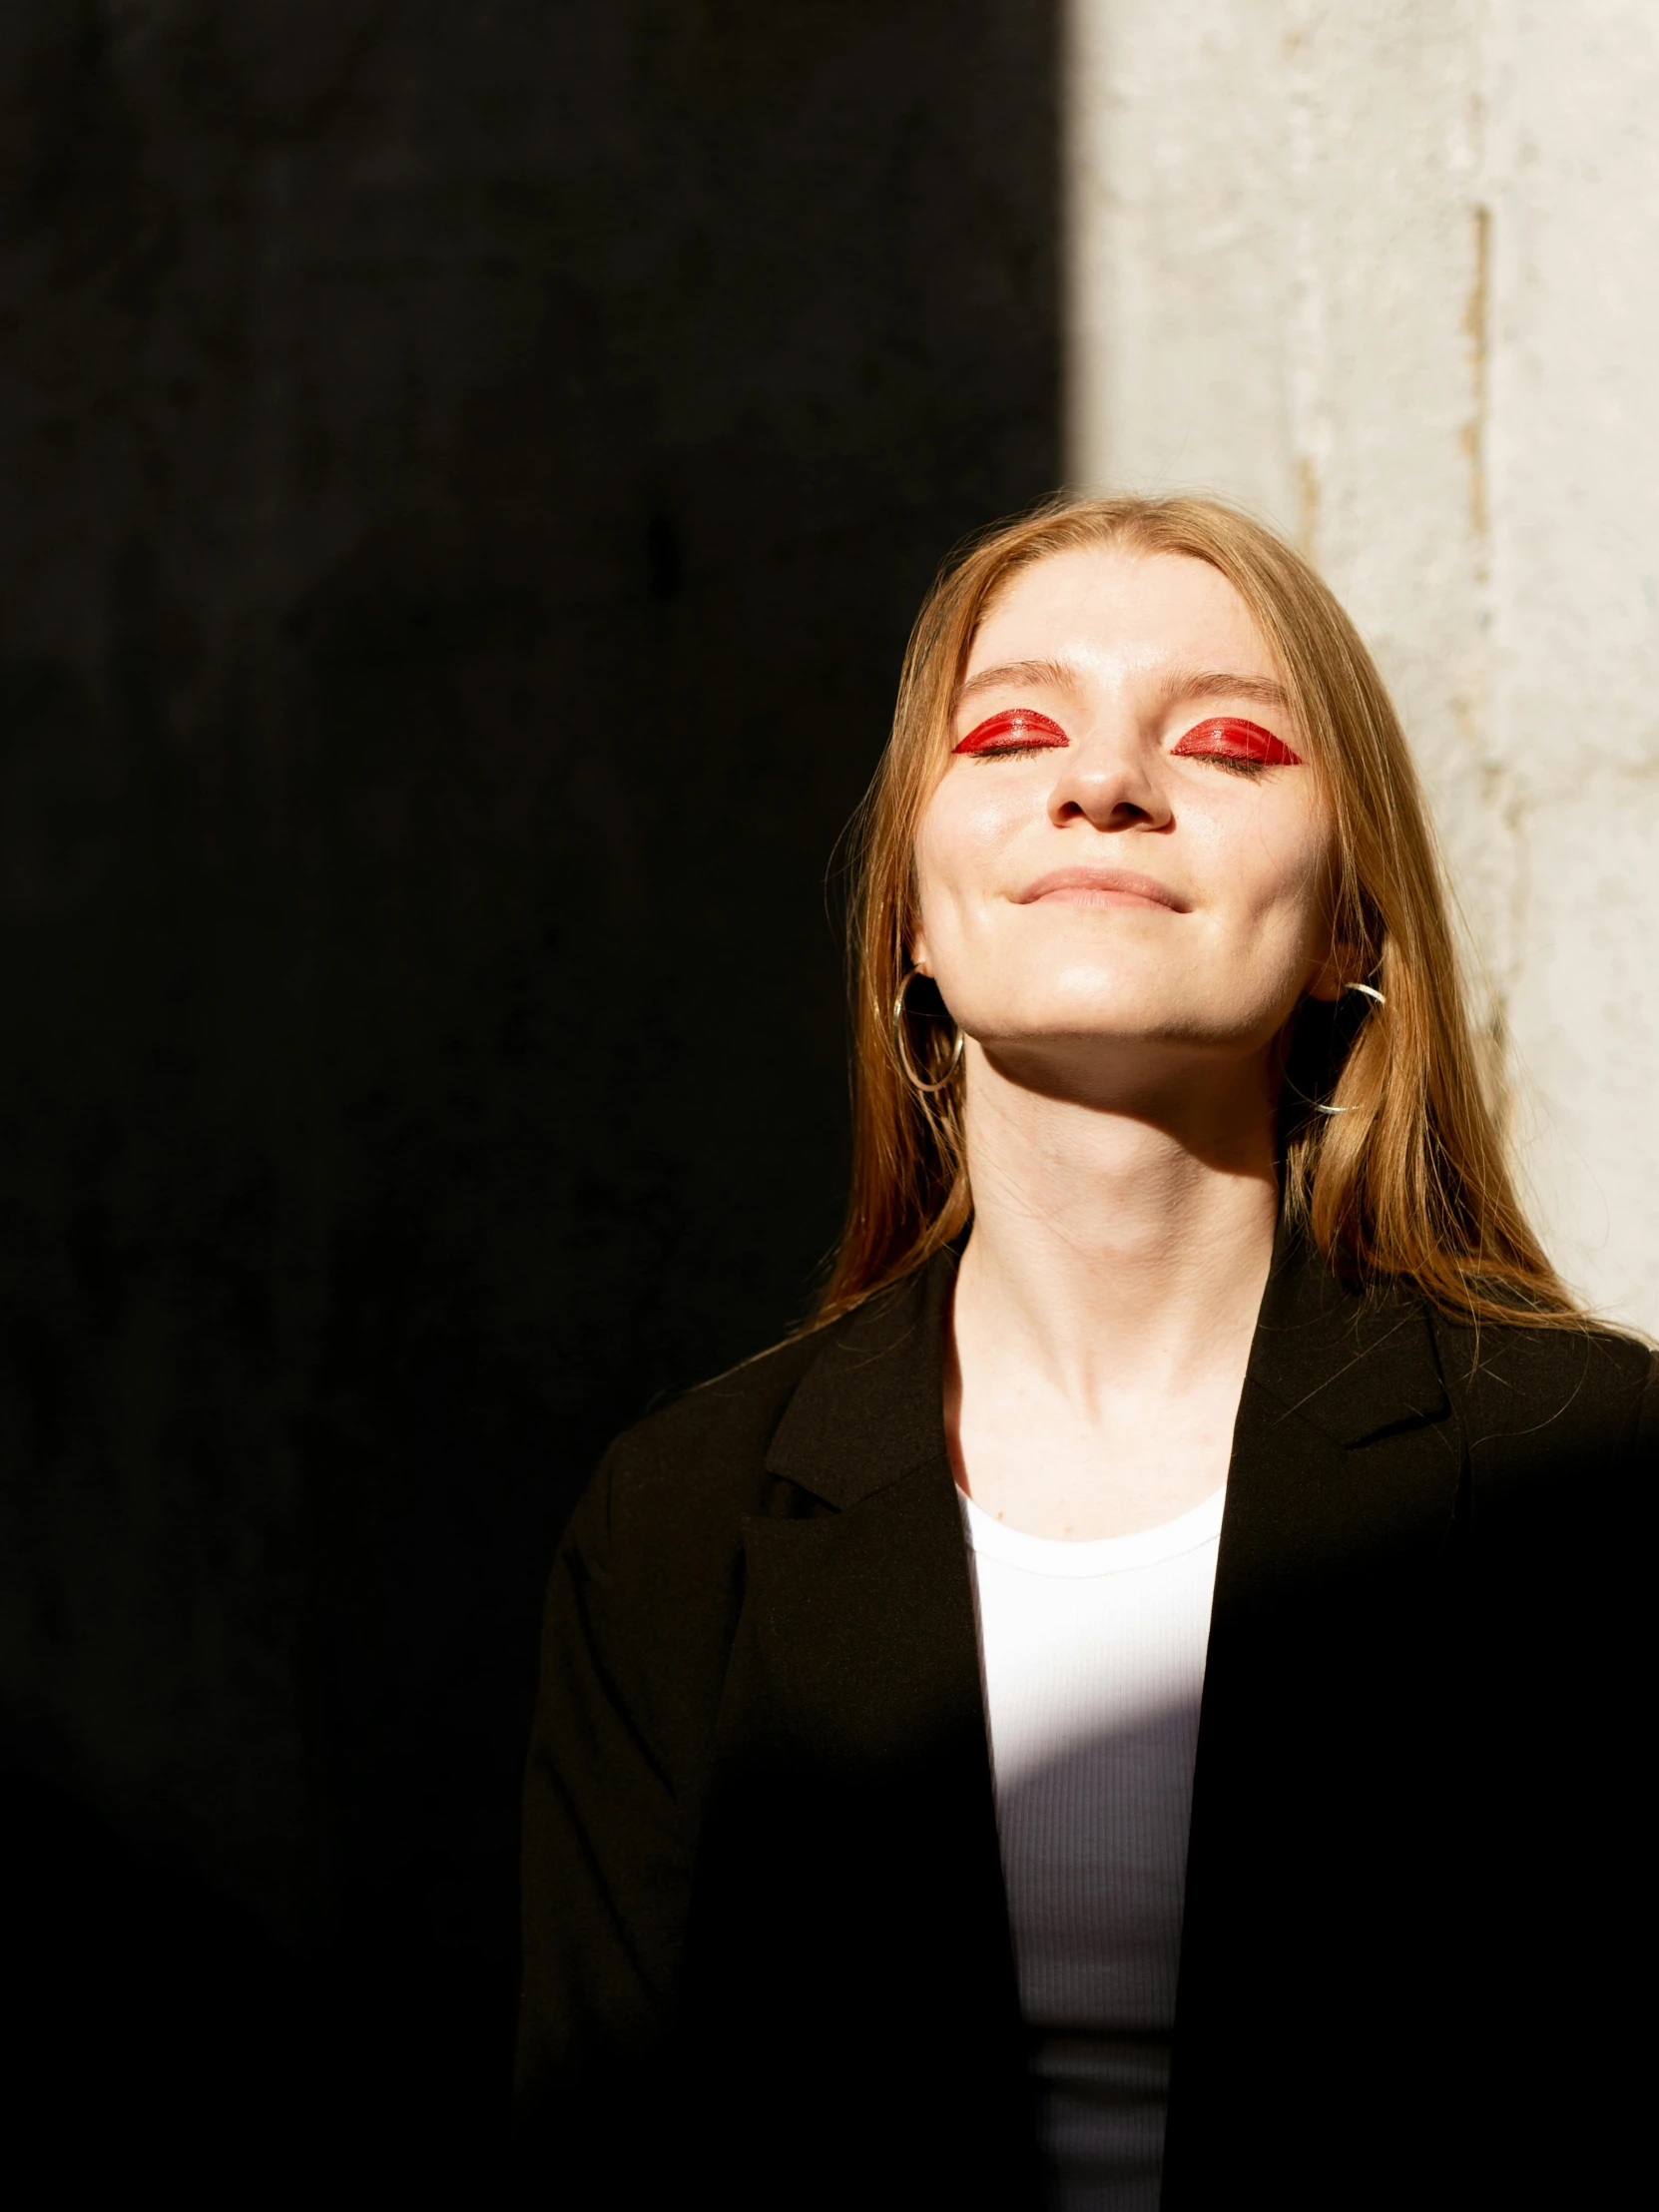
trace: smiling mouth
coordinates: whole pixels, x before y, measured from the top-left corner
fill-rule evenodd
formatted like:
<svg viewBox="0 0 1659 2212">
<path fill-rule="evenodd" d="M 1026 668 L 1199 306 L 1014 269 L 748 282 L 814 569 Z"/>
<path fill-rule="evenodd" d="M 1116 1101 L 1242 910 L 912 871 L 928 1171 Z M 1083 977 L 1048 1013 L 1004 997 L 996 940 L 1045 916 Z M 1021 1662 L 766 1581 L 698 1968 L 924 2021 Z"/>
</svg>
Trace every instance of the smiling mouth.
<svg viewBox="0 0 1659 2212">
<path fill-rule="evenodd" d="M 1072 867 L 1042 875 L 1017 896 L 1015 903 L 1057 902 L 1104 906 L 1155 906 L 1178 912 L 1189 911 L 1186 901 L 1154 878 L 1134 870 Z"/>
</svg>

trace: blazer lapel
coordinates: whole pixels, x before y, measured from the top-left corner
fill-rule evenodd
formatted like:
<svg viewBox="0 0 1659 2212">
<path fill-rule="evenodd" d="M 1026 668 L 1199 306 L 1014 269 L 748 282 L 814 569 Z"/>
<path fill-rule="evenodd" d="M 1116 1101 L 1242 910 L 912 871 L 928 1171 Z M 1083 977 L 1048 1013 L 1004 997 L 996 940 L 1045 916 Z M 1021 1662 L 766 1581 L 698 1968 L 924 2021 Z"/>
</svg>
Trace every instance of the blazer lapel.
<svg viewBox="0 0 1659 2212">
<path fill-rule="evenodd" d="M 1443 1799 L 1446 1592 L 1461 1486 L 1461 1452 L 1422 1303 L 1405 1293 L 1351 1294 L 1308 1250 L 1287 1238 L 1276 1255 L 1240 1404 L 1220 1546 L 1197 1758 L 1163 2202 L 1168 2209 L 1245 2198 L 1257 2183 L 1283 2203 L 1351 2187 L 1321 2165 L 1322 2145 L 1341 2139 L 1363 2076 L 1370 2095 L 1402 2053 L 1380 2054 L 1378 1994 L 1432 1936 L 1435 1887 L 1450 1889 L 1428 1830 Z M 1403 2048 L 1423 2056 L 1429 2034 L 1419 2020 Z"/>
<path fill-rule="evenodd" d="M 860 2095 L 898 2099 L 911 2132 L 931 2101 L 942 2112 L 969 2102 L 983 2115 L 986 2167 L 1017 2204 L 1034 2172 L 1024 2053 L 997 1841 L 969 1564 L 942 1428 L 941 1336 L 955 1262 L 946 1254 L 832 1335 L 799 1388 L 769 1454 L 779 1510 L 745 1519 L 746 1595 L 723 1708 L 716 1780 L 696 1880 L 704 1956 L 717 1957 L 726 2017 L 771 2020 L 790 2015 L 789 1989 L 814 1988 L 815 2016 L 793 2028 L 824 2067 L 858 2077 Z M 784 1883 L 804 1901 L 793 1920 L 754 1907 Z"/>
</svg>

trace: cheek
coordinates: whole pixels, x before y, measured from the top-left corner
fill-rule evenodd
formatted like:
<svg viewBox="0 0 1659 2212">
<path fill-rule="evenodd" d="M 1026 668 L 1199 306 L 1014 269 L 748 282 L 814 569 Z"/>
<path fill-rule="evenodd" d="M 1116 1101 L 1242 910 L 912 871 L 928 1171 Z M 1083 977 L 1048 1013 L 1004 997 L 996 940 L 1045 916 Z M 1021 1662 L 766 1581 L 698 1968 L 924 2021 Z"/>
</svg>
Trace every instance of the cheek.
<svg viewBox="0 0 1659 2212">
<path fill-rule="evenodd" d="M 991 889 L 999 878 L 1001 860 L 1029 810 L 1029 798 L 1012 791 L 1006 783 L 995 784 L 948 775 L 933 797 L 922 819 L 916 841 L 917 872 L 924 904 L 941 900 L 969 901 Z"/>
<path fill-rule="evenodd" d="M 1214 811 L 1202 823 L 1194 821 L 1195 843 L 1202 843 L 1219 902 L 1260 917 L 1273 915 L 1317 926 L 1322 906 L 1322 887 L 1328 875 L 1331 841 L 1322 807 L 1273 804 L 1265 791 L 1258 806 Z"/>
</svg>

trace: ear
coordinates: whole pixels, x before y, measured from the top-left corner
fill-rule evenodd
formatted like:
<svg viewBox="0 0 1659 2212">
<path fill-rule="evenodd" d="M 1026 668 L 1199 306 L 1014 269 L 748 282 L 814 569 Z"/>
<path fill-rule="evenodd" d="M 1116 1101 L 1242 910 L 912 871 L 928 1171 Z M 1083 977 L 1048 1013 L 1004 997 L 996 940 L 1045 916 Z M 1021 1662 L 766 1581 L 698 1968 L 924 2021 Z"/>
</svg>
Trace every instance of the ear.
<svg viewBox="0 0 1659 2212">
<path fill-rule="evenodd" d="M 1324 1002 L 1333 1003 L 1340 999 L 1349 987 L 1350 979 L 1360 968 L 1359 956 L 1353 946 L 1340 942 L 1334 944 L 1324 959 L 1315 968 L 1305 988 L 1305 995 Z"/>
<path fill-rule="evenodd" d="M 909 937 L 908 954 L 913 970 L 927 976 L 931 976 L 931 967 L 924 934 L 918 921 Z"/>
</svg>

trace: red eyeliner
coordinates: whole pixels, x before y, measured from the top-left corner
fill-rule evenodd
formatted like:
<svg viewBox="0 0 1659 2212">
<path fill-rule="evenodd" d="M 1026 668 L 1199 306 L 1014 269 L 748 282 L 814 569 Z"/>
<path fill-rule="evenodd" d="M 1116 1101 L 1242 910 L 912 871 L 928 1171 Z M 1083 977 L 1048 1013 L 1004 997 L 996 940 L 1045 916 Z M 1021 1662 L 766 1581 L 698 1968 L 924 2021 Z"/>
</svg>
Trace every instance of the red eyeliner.
<svg viewBox="0 0 1659 2212">
<path fill-rule="evenodd" d="M 1020 708 L 1001 712 L 978 725 L 952 748 L 955 754 L 970 754 L 1019 747 L 1060 748 L 1069 744 L 1066 734 L 1057 723 L 1033 709 Z"/>
<path fill-rule="evenodd" d="M 1246 761 L 1261 765 L 1303 766 L 1301 758 L 1268 730 L 1248 721 L 1227 717 L 1203 722 L 1185 734 L 1172 751 L 1177 756 Z"/>
</svg>

